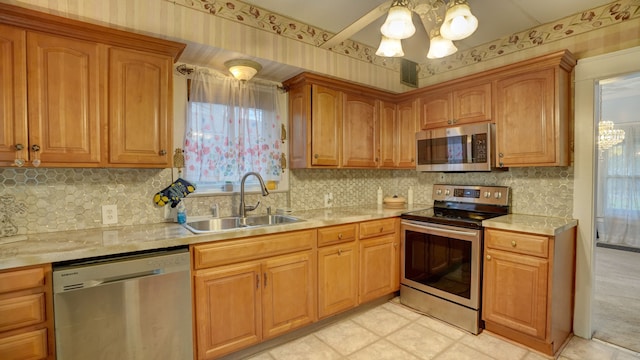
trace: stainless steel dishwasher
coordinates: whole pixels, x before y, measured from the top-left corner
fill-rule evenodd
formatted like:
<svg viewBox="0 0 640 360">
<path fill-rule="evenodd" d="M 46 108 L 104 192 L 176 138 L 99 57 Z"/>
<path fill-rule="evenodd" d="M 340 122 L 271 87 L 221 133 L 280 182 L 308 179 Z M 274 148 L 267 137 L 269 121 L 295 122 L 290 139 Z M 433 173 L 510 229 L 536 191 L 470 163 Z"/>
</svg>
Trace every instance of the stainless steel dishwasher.
<svg viewBox="0 0 640 360">
<path fill-rule="evenodd" d="M 53 273 L 55 330 L 57 360 L 113 359 L 127 360 L 158 359 L 193 360 L 192 313 L 189 256 L 188 249 L 183 248 L 145 253 L 137 253 L 124 256 L 92 259 L 74 263 L 54 264 Z"/>
</svg>

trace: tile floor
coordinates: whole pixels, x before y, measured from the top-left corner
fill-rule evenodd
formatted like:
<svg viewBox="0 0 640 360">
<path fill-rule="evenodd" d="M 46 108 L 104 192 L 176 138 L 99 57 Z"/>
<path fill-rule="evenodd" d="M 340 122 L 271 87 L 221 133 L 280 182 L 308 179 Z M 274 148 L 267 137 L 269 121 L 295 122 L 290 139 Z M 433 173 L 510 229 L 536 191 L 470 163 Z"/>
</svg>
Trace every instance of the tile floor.
<svg viewBox="0 0 640 360">
<path fill-rule="evenodd" d="M 365 311 L 354 314 L 307 335 L 249 357 L 250 360 L 332 360 L 336 359 L 363 360 L 383 360 L 387 359 L 400 360 L 428 359 L 445 360 L 543 360 L 547 357 L 484 332 L 476 336 L 437 320 L 417 313 L 399 304 L 397 297 L 390 301 Z M 558 359 L 563 360 L 640 360 L 640 353 L 634 353 L 596 340 L 590 341 L 574 336 L 563 350 Z"/>
</svg>

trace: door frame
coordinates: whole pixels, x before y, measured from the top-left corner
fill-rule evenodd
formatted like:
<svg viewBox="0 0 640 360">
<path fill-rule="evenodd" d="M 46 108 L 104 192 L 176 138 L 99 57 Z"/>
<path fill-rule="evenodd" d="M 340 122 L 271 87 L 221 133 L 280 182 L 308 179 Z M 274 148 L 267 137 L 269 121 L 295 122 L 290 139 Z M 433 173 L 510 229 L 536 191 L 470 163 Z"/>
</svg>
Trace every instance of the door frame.
<svg viewBox="0 0 640 360">
<path fill-rule="evenodd" d="M 595 144 L 598 104 L 596 104 L 596 85 L 599 80 L 640 71 L 640 64 L 637 60 L 640 56 L 640 46 L 593 57 L 578 60 L 574 75 L 575 96 L 574 100 L 574 168 L 573 217 L 578 219 L 576 259 L 576 278 L 574 324 L 574 334 L 587 339 L 591 339 L 593 332 L 592 313 L 595 279 L 595 220 L 596 172 L 597 150 Z"/>
</svg>

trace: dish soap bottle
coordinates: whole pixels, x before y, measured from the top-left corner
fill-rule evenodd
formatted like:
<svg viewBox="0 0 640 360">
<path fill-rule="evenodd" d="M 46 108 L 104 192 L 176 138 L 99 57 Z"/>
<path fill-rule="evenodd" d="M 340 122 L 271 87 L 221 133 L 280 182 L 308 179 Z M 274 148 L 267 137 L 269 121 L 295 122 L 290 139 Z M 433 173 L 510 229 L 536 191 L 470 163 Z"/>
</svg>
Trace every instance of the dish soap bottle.
<svg viewBox="0 0 640 360">
<path fill-rule="evenodd" d="M 177 221 L 179 224 L 183 224 L 186 223 L 187 217 L 186 212 L 186 208 L 183 202 L 184 201 L 180 201 L 177 207 Z"/>
<path fill-rule="evenodd" d="M 383 193 L 381 187 L 379 187 L 377 191 L 377 203 L 378 205 L 382 205 L 383 203 Z"/>
</svg>

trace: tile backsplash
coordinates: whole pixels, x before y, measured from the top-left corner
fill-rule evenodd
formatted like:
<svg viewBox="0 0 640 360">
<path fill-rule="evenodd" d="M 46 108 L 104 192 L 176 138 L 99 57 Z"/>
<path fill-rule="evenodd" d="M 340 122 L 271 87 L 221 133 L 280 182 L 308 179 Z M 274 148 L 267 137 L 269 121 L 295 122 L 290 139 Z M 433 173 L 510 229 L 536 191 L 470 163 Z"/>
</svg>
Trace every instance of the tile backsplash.
<svg viewBox="0 0 640 360">
<path fill-rule="evenodd" d="M 52 168 L 26 169 L 4 168 L 0 170 L 0 237 L 23 234 L 103 227 L 101 219 L 101 205 L 116 204 L 118 211 L 118 226 L 150 224 L 167 221 L 166 209 L 153 204 L 153 195 L 173 182 L 171 169 L 82 169 Z M 429 205 L 432 201 L 431 190 L 434 183 L 511 186 L 512 212 L 526 214 L 571 217 L 573 204 L 573 168 L 567 167 L 531 168 L 514 168 L 509 170 L 486 173 L 422 173 L 411 170 L 362 170 L 310 169 L 290 170 L 290 190 L 286 192 L 275 192 L 266 197 L 256 194 L 247 194 L 246 203 L 253 204 L 260 200 L 262 204 L 256 213 L 266 213 L 266 207 L 304 210 L 324 207 L 324 195 L 331 192 L 333 207 L 375 204 L 378 186 L 383 189 L 384 196 L 400 195 L 406 197 L 409 186 L 413 187 L 415 203 Z M 239 204 L 239 194 L 214 196 L 190 196 L 185 199 L 189 215 L 210 215 L 212 205 L 218 204 L 221 216 L 236 214 Z"/>
</svg>

